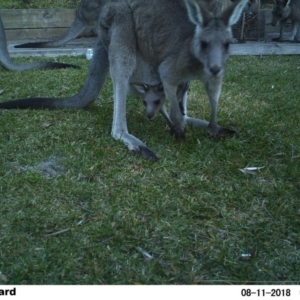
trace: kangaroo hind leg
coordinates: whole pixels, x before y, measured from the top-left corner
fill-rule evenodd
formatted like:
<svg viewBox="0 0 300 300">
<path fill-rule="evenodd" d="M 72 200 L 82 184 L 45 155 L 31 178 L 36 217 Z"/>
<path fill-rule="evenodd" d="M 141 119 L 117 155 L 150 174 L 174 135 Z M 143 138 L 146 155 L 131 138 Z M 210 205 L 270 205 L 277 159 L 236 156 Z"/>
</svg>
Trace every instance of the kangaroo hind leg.
<svg viewBox="0 0 300 300">
<path fill-rule="evenodd" d="M 154 152 L 149 149 L 143 142 L 128 132 L 126 116 L 126 97 L 129 91 L 130 80 L 135 68 L 139 68 L 136 64 L 137 59 L 135 45 L 126 35 L 126 41 L 122 40 L 122 32 L 119 40 L 115 31 L 114 37 L 110 39 L 109 50 L 109 56 L 111 76 L 113 81 L 114 91 L 114 107 L 112 131 L 112 135 L 116 140 L 120 140 L 127 145 L 128 149 L 134 153 L 150 159 L 154 161 L 158 159 Z"/>
<path fill-rule="evenodd" d="M 154 161 L 158 159 L 154 152 L 149 149 L 144 143 L 134 136 L 128 132 L 126 116 L 126 99 L 128 91 L 129 82 L 131 74 L 134 68 L 134 57 L 130 57 L 129 53 L 126 57 L 126 63 L 121 61 L 119 56 L 118 61 L 111 64 L 111 74 L 113 82 L 114 90 L 114 109 L 113 118 L 112 135 L 116 140 L 120 140 L 127 145 L 128 149 L 134 153 L 150 159 Z"/>
</svg>

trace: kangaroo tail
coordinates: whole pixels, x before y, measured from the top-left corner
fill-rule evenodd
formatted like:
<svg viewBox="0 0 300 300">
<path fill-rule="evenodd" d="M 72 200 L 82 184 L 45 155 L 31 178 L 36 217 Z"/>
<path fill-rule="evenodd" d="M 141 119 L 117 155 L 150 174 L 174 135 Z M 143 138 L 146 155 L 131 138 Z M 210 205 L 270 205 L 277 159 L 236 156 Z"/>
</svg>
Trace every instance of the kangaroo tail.
<svg viewBox="0 0 300 300">
<path fill-rule="evenodd" d="M 94 101 L 95 101 L 102 88 L 105 83 L 109 70 L 109 65 L 108 54 L 107 50 L 102 43 L 101 39 L 98 37 L 93 56 L 90 64 L 87 78 L 84 86 L 80 92 L 70 97 L 62 98 L 31 98 L 14 100 L 0 103 L 0 109 L 13 109 L 18 108 L 23 109 L 30 108 L 34 109 L 45 108 L 53 109 L 60 108 L 84 108 Z"/>
<path fill-rule="evenodd" d="M 78 68 L 77 66 L 70 64 L 59 63 L 53 62 L 34 62 L 22 64 L 19 64 L 12 61 L 9 55 L 7 48 L 7 44 L 6 37 L 2 20 L 0 19 L 0 63 L 5 69 L 15 71 L 21 71 L 25 70 L 38 68 L 39 69 L 47 69 L 68 68 Z"/>
<path fill-rule="evenodd" d="M 9 59 L 4 60 L 6 61 L 0 61 L 1 65 L 7 70 L 14 71 L 22 71 L 32 69 L 58 69 L 75 68 L 77 69 L 81 67 L 79 67 L 75 65 L 55 62 L 36 62 L 26 63 L 22 64 L 16 63 Z"/>
</svg>

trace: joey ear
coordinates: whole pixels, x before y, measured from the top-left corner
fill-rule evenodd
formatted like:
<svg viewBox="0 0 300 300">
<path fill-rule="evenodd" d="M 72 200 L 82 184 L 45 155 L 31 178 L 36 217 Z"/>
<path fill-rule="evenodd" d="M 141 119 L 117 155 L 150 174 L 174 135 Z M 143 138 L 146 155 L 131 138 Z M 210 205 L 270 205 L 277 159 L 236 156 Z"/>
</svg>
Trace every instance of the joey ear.
<svg viewBox="0 0 300 300">
<path fill-rule="evenodd" d="M 237 23 L 245 7 L 248 2 L 248 0 L 242 0 L 234 2 L 234 4 L 230 6 L 222 13 L 221 17 L 224 21 L 226 25 L 230 27 L 236 23 Z"/>
<path fill-rule="evenodd" d="M 150 87 L 146 84 L 142 83 L 130 83 L 131 85 L 132 86 L 139 92 L 143 94 L 147 92 L 149 88 Z"/>
</svg>

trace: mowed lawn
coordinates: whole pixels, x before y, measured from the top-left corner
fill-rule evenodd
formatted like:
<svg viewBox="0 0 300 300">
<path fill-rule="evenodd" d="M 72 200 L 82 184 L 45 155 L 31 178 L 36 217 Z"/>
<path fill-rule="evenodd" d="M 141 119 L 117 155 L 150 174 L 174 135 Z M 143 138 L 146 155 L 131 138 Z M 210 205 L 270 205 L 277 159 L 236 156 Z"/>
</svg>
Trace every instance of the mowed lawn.
<svg viewBox="0 0 300 300">
<path fill-rule="evenodd" d="M 171 136 L 163 118 L 159 116 L 151 122 L 147 120 L 141 100 L 137 98 L 128 98 L 127 113 L 129 131 L 147 144 L 161 159 L 155 163 L 131 154 L 125 145 L 110 136 L 113 111 L 112 83 L 109 79 L 95 103 L 85 110 L 0 110 L 0 246 L 0 282 L 8 284 L 178 284 L 256 283 L 299 284 L 300 266 L 300 129 L 299 96 L 300 60 L 298 56 L 249 57 L 231 57 L 228 62 L 218 112 L 220 124 L 238 131 L 240 138 L 210 139 L 203 130 L 187 128 L 185 141 L 177 141 Z M 0 101 L 36 96 L 60 97 L 73 94 L 81 89 L 86 78 L 88 62 L 85 58 L 61 57 L 56 60 L 81 65 L 81 70 L 70 70 L 11 72 L 0 69 Z M 201 83 L 193 82 L 189 91 L 188 109 L 190 116 L 208 119 L 210 112 L 208 100 Z M 264 167 L 250 174 L 239 171 L 246 167 Z M 42 59 L 37 58 L 18 58 L 18 63 Z"/>
</svg>

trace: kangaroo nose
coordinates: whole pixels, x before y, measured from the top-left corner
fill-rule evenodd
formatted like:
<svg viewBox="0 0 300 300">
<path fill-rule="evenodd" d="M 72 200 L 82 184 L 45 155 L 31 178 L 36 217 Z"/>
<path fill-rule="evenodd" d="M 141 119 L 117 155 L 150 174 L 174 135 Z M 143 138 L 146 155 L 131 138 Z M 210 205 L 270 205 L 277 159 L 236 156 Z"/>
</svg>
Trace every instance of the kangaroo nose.
<svg viewBox="0 0 300 300">
<path fill-rule="evenodd" d="M 217 76 L 221 71 L 221 67 L 216 65 L 210 67 L 210 71 L 213 75 Z"/>
<path fill-rule="evenodd" d="M 147 119 L 152 120 L 154 118 L 154 114 L 150 113 L 149 113 L 146 115 Z"/>
</svg>

